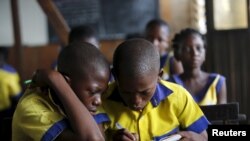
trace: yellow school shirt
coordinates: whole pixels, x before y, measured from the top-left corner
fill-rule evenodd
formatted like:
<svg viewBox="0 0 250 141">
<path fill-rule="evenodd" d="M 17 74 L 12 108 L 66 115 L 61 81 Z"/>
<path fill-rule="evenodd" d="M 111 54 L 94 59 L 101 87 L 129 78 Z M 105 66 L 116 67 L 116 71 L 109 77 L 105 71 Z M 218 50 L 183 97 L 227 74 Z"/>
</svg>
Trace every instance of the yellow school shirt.
<svg viewBox="0 0 250 141">
<path fill-rule="evenodd" d="M 197 94 L 193 94 L 193 97 L 196 102 L 200 105 L 213 105 L 217 104 L 217 97 L 219 93 L 221 90 L 223 83 L 225 83 L 225 77 L 219 74 L 214 73 L 210 73 L 209 76 L 207 83 L 203 89 L 199 92 Z M 184 83 L 180 77 L 179 75 L 174 75 L 168 80 L 170 81 L 178 84 L 184 87 L 185 87 Z"/>
<path fill-rule="evenodd" d="M 32 89 L 27 89 L 25 93 L 20 100 L 18 104 L 13 117 L 12 126 L 12 141 L 49 141 L 54 140 L 63 130 L 69 126 L 67 122 L 66 117 L 64 113 L 61 108 L 57 105 L 51 96 L 49 89 L 43 90 L 37 88 Z"/>
<path fill-rule="evenodd" d="M 20 80 L 19 76 L 15 70 L 10 66 L 5 64 L 4 66 L 0 68 L 0 111 L 6 110 L 10 108 L 11 108 L 11 99 L 20 95 L 21 91 L 21 87 L 19 82 Z"/>
<path fill-rule="evenodd" d="M 112 134 L 120 127 L 118 126 L 128 129 L 132 133 L 136 133 L 139 135 L 140 141 L 149 141 L 153 140 L 158 141 L 163 139 L 170 135 L 182 130 L 194 131 L 195 132 L 200 133 L 208 127 L 209 122 L 203 114 L 199 107 L 188 92 L 180 86 L 166 81 L 161 80 L 157 85 L 154 95 L 150 101 L 145 107 L 142 112 L 134 111 L 130 110 L 127 106 L 125 106 L 114 83 L 109 85 L 109 90 L 103 96 L 102 107 L 99 108 L 98 114 L 94 116 L 95 119 L 98 124 L 103 124 L 105 128 L 105 134 L 108 140 L 112 140 Z"/>
</svg>

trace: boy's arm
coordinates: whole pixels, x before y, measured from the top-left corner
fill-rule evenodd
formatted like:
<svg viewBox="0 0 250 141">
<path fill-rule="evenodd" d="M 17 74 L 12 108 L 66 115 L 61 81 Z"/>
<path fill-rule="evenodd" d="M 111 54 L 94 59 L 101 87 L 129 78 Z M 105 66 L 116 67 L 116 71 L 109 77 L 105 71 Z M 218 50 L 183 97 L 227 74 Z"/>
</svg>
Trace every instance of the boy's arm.
<svg viewBox="0 0 250 141">
<path fill-rule="evenodd" d="M 92 116 L 87 109 L 78 98 L 71 88 L 70 87 L 64 78 L 59 72 L 51 70 L 38 70 L 32 79 L 36 82 L 34 83 L 42 84 L 42 85 L 46 84 L 52 88 L 55 91 L 63 105 L 71 126 L 72 127 L 72 131 L 69 129 L 64 130 L 57 138 L 56 140 L 84 140 L 89 141 L 87 140 L 93 141 L 104 140 L 103 136 L 94 120 Z"/>
<path fill-rule="evenodd" d="M 182 137 L 180 141 L 184 140 L 195 141 L 207 141 L 208 139 L 206 130 L 203 131 L 199 134 L 192 131 L 182 131 L 177 134 L 180 134 Z"/>
</svg>

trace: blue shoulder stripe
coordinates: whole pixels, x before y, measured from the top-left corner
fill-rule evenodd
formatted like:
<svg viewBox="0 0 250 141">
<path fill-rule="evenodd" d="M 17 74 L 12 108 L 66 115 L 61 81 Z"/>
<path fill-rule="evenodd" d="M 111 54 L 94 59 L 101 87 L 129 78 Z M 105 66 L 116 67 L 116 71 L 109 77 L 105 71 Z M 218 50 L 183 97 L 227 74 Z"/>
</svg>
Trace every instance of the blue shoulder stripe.
<svg viewBox="0 0 250 141">
<path fill-rule="evenodd" d="M 44 134 L 41 140 L 42 141 L 52 141 L 56 139 L 57 136 L 58 138 L 58 136 L 65 128 L 69 127 L 68 123 L 66 119 L 62 119 L 64 120 L 61 120 L 57 122 L 52 126 L 50 127 L 48 131 Z"/>
<path fill-rule="evenodd" d="M 97 124 L 101 124 L 100 123 L 111 121 L 110 120 L 107 114 L 103 113 L 99 113 L 101 114 L 94 115 L 94 118 Z"/>
<path fill-rule="evenodd" d="M 11 73 L 16 73 L 16 71 L 11 65 L 5 64 L 4 64 L 2 68 L 3 70 Z"/>
<path fill-rule="evenodd" d="M 186 130 L 191 131 L 193 131 L 197 133 L 200 133 L 208 128 L 208 126 L 210 123 L 205 116 L 203 116 L 200 118 L 188 127 Z"/>
</svg>

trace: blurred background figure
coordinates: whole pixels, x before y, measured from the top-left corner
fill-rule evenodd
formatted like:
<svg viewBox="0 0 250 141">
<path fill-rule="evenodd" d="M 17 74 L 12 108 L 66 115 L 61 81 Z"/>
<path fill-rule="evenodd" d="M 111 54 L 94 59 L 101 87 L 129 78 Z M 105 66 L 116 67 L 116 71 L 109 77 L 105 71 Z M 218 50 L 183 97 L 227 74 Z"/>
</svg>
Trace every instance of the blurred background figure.
<svg viewBox="0 0 250 141">
<path fill-rule="evenodd" d="M 160 58 L 160 63 L 162 70 L 163 68 L 163 73 L 162 78 L 166 80 L 167 79 L 168 79 L 170 75 L 174 74 L 178 74 L 182 72 L 182 68 L 181 63 L 177 61 L 174 57 L 173 53 L 169 45 L 170 36 L 170 32 L 169 25 L 164 21 L 160 19 L 153 19 L 147 23 L 145 31 L 145 35 L 146 39 L 152 42 L 158 50 L 160 54 L 161 60 Z"/>
<path fill-rule="evenodd" d="M 79 25 L 81 26 L 76 26 L 72 28 L 69 34 L 68 43 L 69 44 L 75 42 L 87 42 L 93 45 L 99 49 L 99 40 L 96 33 L 95 29 L 88 25 Z M 55 69 L 57 69 L 57 61 L 54 61 L 52 64 L 52 68 Z"/>
<path fill-rule="evenodd" d="M 19 75 L 15 69 L 9 64 L 7 63 L 8 55 L 8 48 L 6 47 L 0 47 L 0 133 L 1 137 L 3 135 L 9 131 L 10 127 L 5 119 L 11 118 L 9 119 L 11 119 L 17 103 L 19 98 L 20 98 L 22 89 L 20 83 L 20 79 Z"/>
</svg>

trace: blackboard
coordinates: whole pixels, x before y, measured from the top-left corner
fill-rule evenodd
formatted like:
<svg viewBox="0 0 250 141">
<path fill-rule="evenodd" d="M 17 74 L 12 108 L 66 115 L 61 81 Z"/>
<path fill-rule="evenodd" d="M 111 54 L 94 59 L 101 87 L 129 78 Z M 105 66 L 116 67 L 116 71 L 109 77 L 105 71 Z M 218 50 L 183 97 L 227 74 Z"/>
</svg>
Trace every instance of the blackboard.
<svg viewBox="0 0 250 141">
<path fill-rule="evenodd" d="M 144 30 L 146 23 L 150 20 L 154 18 L 159 18 L 159 4 L 158 0 L 53 0 L 56 5 L 68 24 L 71 28 L 75 26 L 86 24 L 91 26 L 95 28 L 97 32 L 100 39 L 118 39 L 125 38 L 126 34 L 136 33 L 140 33 Z M 50 26 L 49 32 L 50 36 L 50 41 L 55 41 L 59 39 L 57 37 Z"/>
</svg>

